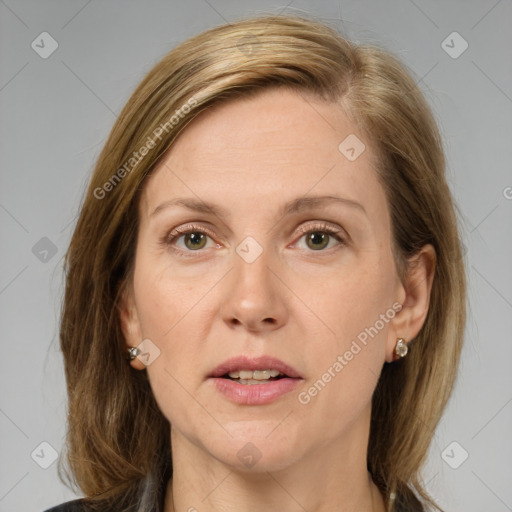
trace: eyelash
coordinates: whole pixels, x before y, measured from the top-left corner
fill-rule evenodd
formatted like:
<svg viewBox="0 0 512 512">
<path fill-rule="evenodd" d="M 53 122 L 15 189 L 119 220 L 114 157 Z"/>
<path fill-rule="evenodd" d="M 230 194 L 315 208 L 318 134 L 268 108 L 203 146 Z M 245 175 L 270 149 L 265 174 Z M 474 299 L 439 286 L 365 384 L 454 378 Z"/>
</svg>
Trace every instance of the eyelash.
<svg viewBox="0 0 512 512">
<path fill-rule="evenodd" d="M 183 257 L 192 257 L 194 252 L 202 252 L 201 250 L 195 251 L 184 250 L 175 248 L 172 243 L 183 236 L 192 233 L 201 233 L 207 235 L 213 239 L 215 235 L 208 229 L 192 224 L 188 224 L 188 225 L 176 228 L 162 238 L 161 241 L 162 245 L 167 246 L 171 246 L 173 250 Z M 309 225 L 299 228 L 300 238 L 306 234 L 320 232 L 324 232 L 336 239 L 339 242 L 338 246 L 343 246 L 347 244 L 346 240 L 340 235 L 342 231 L 333 227 L 326 223 L 317 223 L 319 224 Z M 326 252 L 330 250 L 321 250 L 319 251 L 310 251 L 313 252 Z M 184 254 L 184 252 L 189 253 L 193 254 Z"/>
</svg>

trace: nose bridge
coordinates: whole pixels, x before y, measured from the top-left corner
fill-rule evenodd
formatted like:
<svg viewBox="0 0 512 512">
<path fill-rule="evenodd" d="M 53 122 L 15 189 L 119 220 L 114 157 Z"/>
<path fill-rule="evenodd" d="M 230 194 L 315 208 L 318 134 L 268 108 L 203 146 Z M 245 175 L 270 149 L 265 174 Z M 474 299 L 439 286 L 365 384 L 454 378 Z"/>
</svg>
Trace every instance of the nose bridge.
<svg viewBox="0 0 512 512">
<path fill-rule="evenodd" d="M 274 274 L 275 261 L 269 248 L 264 248 L 254 237 L 247 237 L 236 248 L 230 280 L 230 284 L 223 307 L 223 314 L 225 321 L 234 324 L 243 324 L 250 330 L 274 328 L 282 324 L 285 320 L 286 312 L 283 295 L 279 289 L 279 281 Z"/>
<path fill-rule="evenodd" d="M 271 286 L 270 279 L 271 251 L 261 245 L 251 237 L 247 237 L 250 238 L 245 240 L 236 248 L 236 254 L 234 261 L 235 285 L 247 288 L 246 292 L 251 290 L 258 291 L 257 288 L 261 288 L 268 293 Z"/>
</svg>

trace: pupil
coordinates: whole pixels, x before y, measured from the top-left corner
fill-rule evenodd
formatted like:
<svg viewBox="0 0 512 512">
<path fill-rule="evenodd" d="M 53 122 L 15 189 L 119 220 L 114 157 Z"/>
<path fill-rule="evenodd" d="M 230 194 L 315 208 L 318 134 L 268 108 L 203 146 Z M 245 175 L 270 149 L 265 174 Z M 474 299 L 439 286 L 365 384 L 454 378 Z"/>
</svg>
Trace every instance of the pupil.
<svg viewBox="0 0 512 512">
<path fill-rule="evenodd" d="M 188 239 L 192 246 L 196 248 L 200 246 L 202 241 L 201 237 L 203 237 L 203 233 L 189 233 L 188 235 Z"/>
<path fill-rule="evenodd" d="M 315 244 L 316 243 L 320 243 L 325 242 L 326 238 L 327 240 L 327 235 L 324 233 L 319 232 L 315 232 L 310 234 L 309 239 L 311 241 Z M 326 245 L 324 244 L 321 246 L 323 247 Z"/>
</svg>

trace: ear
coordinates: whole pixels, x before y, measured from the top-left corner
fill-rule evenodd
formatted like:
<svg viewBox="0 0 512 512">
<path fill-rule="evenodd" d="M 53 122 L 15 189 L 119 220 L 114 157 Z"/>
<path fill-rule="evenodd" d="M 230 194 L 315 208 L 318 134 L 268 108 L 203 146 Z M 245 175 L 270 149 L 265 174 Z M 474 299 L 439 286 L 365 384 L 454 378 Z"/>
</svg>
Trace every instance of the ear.
<svg viewBox="0 0 512 512">
<path fill-rule="evenodd" d="M 431 244 L 427 244 L 409 260 L 407 274 L 400 286 L 399 295 L 404 298 L 401 309 L 390 322 L 390 326 L 386 350 L 386 361 L 391 362 L 398 359 L 394 352 L 396 346 L 397 338 L 404 338 L 405 342 L 410 342 L 417 336 L 424 324 L 429 308 L 431 291 L 436 267 L 436 253 L 434 248 Z"/>
<path fill-rule="evenodd" d="M 120 292 L 118 306 L 118 312 L 122 331 L 124 336 L 126 347 L 126 352 L 129 348 L 136 347 L 143 340 L 140 323 L 135 304 L 133 286 L 130 282 L 120 284 Z M 140 370 L 147 368 L 143 362 L 136 358 L 129 362 L 132 368 Z"/>
</svg>

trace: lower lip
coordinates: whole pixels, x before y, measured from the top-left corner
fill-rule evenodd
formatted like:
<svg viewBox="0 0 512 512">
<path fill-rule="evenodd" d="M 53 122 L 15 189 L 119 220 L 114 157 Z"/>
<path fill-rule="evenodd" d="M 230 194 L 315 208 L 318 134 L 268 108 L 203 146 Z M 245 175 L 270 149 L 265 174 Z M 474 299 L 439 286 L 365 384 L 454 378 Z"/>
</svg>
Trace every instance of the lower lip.
<svg viewBox="0 0 512 512">
<path fill-rule="evenodd" d="M 266 383 L 249 385 L 247 384 L 241 384 L 226 378 L 211 378 L 218 391 L 219 391 L 231 401 L 243 405 L 261 405 L 273 402 L 282 396 L 296 388 L 303 379 L 297 378 L 284 378 Z"/>
</svg>

